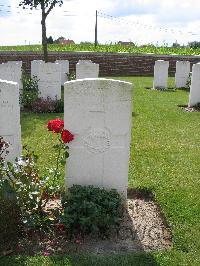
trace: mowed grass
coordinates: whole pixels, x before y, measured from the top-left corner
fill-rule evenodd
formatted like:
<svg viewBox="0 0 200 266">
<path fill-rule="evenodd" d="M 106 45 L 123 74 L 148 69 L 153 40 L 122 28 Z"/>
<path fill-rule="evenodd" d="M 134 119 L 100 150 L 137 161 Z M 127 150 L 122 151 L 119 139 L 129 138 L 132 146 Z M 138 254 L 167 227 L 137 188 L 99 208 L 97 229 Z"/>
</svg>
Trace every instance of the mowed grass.
<svg viewBox="0 0 200 266">
<path fill-rule="evenodd" d="M 51 52 L 75 52 L 79 51 L 98 52 L 107 52 L 122 53 L 127 52 L 125 53 L 142 54 L 150 53 L 157 54 L 167 54 L 190 55 L 199 55 L 200 53 L 200 48 L 196 48 L 196 49 L 188 47 L 167 47 L 166 45 L 160 46 L 156 46 L 152 44 L 143 45 L 141 46 L 136 44 L 134 45 L 121 45 L 116 43 L 104 44 L 98 44 L 95 48 L 95 45 L 91 43 L 92 44 L 77 44 L 71 45 L 53 44 L 49 44 L 48 47 L 48 51 Z M 36 45 L 28 45 L 6 46 L 0 46 L 0 51 L 21 51 L 38 52 L 42 52 L 42 45 Z"/>
<path fill-rule="evenodd" d="M 0 260 L 0 265 L 117 265 L 190 265 L 195 266 L 200 265 L 200 199 L 199 195 L 200 185 L 200 113 L 189 113 L 176 106 L 179 104 L 187 104 L 188 100 L 188 92 L 182 90 L 172 91 L 155 91 L 144 89 L 145 86 L 150 87 L 152 84 L 152 78 L 148 77 L 140 77 L 126 78 L 122 77 L 117 79 L 129 81 L 134 84 L 133 95 L 133 108 L 131 153 L 129 171 L 129 186 L 145 188 L 152 190 L 155 194 L 157 202 L 159 203 L 168 223 L 171 227 L 173 234 L 173 249 L 170 251 L 146 253 L 136 253 L 109 255 L 98 255 L 96 256 L 87 254 L 79 255 L 73 255 L 67 254 L 63 257 L 14 257 Z M 61 117 L 64 115 L 54 114 L 46 114 L 38 115 L 34 114 L 22 113 L 21 119 L 22 127 L 22 135 L 23 143 L 26 143 L 40 155 L 39 165 L 42 173 L 46 166 L 51 167 L 54 163 L 55 155 L 52 145 L 56 136 L 47 131 L 46 126 L 47 121 L 56 117 Z M 169 87 L 173 87 L 173 79 L 171 78 L 169 83 Z"/>
</svg>

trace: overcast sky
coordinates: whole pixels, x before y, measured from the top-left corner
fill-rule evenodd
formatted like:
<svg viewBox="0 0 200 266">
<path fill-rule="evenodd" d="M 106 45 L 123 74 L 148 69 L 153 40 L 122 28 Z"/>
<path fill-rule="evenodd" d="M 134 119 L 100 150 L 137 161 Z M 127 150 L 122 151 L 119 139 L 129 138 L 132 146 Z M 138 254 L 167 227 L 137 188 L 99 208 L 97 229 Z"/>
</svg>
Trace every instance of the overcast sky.
<svg viewBox="0 0 200 266">
<path fill-rule="evenodd" d="M 200 17 L 199 13 L 200 7 L 200 1 L 196 0 L 102 0 L 64 0 L 62 7 L 55 7 L 47 18 L 47 36 L 51 36 L 55 39 L 63 35 L 66 39 L 72 39 L 77 43 L 84 41 L 94 42 L 95 9 L 99 11 L 98 22 L 98 41 L 101 43 L 106 43 L 122 41 L 131 41 L 139 44 L 154 43 L 164 44 L 164 42 L 170 44 L 176 41 L 182 44 L 195 40 L 200 41 Z M 20 0 L 0 0 L 0 45 L 34 44 L 41 43 L 41 10 L 24 10 L 18 7 Z"/>
</svg>

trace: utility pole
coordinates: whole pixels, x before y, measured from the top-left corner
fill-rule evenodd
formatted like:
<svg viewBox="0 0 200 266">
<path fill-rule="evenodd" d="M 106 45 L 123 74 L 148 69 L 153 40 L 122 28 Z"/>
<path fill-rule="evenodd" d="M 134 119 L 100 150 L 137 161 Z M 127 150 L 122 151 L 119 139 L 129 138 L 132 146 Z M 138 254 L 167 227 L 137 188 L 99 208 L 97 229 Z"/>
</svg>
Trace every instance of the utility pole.
<svg viewBox="0 0 200 266">
<path fill-rule="evenodd" d="M 96 47 L 98 42 L 97 39 L 97 9 L 96 11 L 96 16 L 95 29 L 95 47 Z"/>
</svg>

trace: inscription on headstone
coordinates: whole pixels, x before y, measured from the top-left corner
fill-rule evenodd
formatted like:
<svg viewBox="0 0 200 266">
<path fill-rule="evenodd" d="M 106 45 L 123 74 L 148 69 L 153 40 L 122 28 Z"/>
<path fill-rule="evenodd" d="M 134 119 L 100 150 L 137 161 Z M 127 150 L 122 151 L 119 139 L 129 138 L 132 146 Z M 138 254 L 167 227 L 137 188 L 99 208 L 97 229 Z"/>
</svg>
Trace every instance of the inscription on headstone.
<svg viewBox="0 0 200 266">
<path fill-rule="evenodd" d="M 64 92 L 64 118 L 65 128 L 70 130 L 75 136 L 75 140 L 69 144 L 70 148 L 70 156 L 67 162 L 66 169 L 66 179 L 68 188 L 74 184 L 87 185 L 92 185 L 109 189 L 114 188 L 126 195 L 128 183 L 128 172 L 129 154 L 131 133 L 132 109 L 132 84 L 127 82 L 107 79 L 86 79 L 66 82 Z"/>
<path fill-rule="evenodd" d="M 6 158 L 10 161 L 14 161 L 16 157 L 20 156 L 21 154 L 21 134 L 20 117 L 19 94 L 19 86 L 17 83 L 0 80 L 0 136 L 2 136 L 6 141 L 10 143 L 9 152 L 8 156 Z"/>
</svg>

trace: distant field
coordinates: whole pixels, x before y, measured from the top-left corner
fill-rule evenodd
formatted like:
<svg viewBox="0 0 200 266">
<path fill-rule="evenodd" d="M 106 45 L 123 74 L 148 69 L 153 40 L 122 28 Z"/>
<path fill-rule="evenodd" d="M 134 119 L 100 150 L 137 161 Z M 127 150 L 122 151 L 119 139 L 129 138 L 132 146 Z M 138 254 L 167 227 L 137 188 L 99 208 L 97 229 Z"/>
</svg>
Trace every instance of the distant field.
<svg viewBox="0 0 200 266">
<path fill-rule="evenodd" d="M 188 55 L 200 55 L 200 48 L 196 49 L 187 47 L 183 48 L 176 48 L 163 46 L 159 47 L 153 45 L 137 46 L 135 45 L 125 46 L 114 44 L 99 45 L 96 47 L 91 44 L 64 45 L 53 44 L 48 46 L 48 50 L 53 52 L 72 51 L 83 51 L 110 52 L 118 52 L 139 53 L 144 53 L 163 54 L 167 54 Z M 42 46 L 40 45 L 23 45 L 19 46 L 0 46 L 0 51 L 42 51 Z"/>
</svg>

